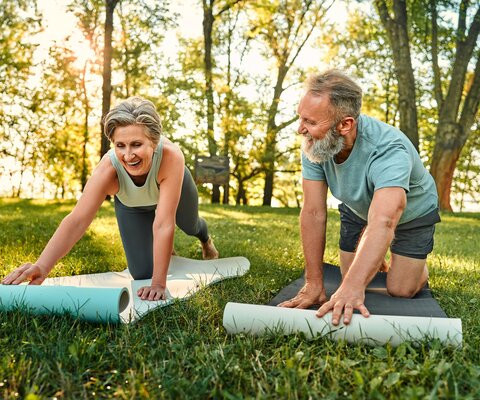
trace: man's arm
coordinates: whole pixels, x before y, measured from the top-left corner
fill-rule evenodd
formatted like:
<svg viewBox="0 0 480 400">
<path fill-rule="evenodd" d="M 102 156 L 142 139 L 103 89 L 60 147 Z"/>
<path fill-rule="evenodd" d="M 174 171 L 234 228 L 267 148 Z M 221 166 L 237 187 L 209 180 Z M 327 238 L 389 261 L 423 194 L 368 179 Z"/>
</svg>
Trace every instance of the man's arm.
<svg viewBox="0 0 480 400">
<path fill-rule="evenodd" d="M 389 246 L 394 237 L 395 229 L 406 206 L 406 194 L 404 189 L 399 187 L 381 188 L 375 192 L 369 209 L 368 224 L 362 236 L 353 261 L 339 288 L 332 296 L 318 311 L 317 316 L 321 317 L 333 309 L 332 320 L 333 325 L 338 325 L 342 312 L 344 316 L 343 323 L 348 324 L 351 320 L 354 308 L 359 310 L 366 318 L 370 315 L 364 304 L 366 287 L 373 278 L 382 262 Z"/>
<path fill-rule="evenodd" d="M 327 220 L 326 201 L 328 187 L 325 181 L 318 181 L 303 179 L 304 204 L 300 216 L 300 224 L 302 243 L 305 261 L 305 285 L 293 299 L 283 302 L 278 306 L 293 308 L 307 308 L 313 304 L 323 304 L 326 300 L 326 295 L 323 280 L 323 259 L 325 247 L 326 225 Z"/>
</svg>

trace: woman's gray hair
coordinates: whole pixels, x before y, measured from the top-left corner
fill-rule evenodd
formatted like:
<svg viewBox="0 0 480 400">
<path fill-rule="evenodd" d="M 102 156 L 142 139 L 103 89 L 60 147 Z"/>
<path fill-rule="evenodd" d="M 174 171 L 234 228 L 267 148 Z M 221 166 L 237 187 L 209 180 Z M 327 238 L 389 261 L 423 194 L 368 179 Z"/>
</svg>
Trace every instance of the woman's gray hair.
<svg viewBox="0 0 480 400">
<path fill-rule="evenodd" d="M 348 76 L 341 71 L 335 69 L 331 69 L 321 73 L 315 74 L 309 77 L 306 82 L 306 92 L 318 96 L 325 94 L 329 96 L 330 103 L 332 107 L 335 120 L 339 121 L 345 117 L 350 116 L 356 120 L 359 117 L 362 103 L 362 88 Z"/>
<path fill-rule="evenodd" d="M 108 112 L 104 119 L 104 131 L 106 136 L 110 141 L 112 139 L 116 128 L 133 125 L 141 125 L 145 127 L 145 134 L 156 146 L 161 138 L 162 128 L 160 118 L 153 103 L 151 101 L 138 97 L 130 97 L 120 103 Z"/>
</svg>

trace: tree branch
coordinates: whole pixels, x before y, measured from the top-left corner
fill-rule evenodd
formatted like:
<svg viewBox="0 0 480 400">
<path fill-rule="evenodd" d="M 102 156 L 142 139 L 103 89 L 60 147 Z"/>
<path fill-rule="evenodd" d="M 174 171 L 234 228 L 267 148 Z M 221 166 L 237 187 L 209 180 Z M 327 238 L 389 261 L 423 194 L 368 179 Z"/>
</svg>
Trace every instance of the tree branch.
<svg viewBox="0 0 480 400">
<path fill-rule="evenodd" d="M 459 42 L 457 40 L 457 46 L 455 56 L 455 60 L 452 67 L 451 80 L 447 94 L 444 103 L 445 107 L 441 108 L 447 119 L 453 120 L 457 120 L 458 111 L 460 106 L 461 98 L 465 80 L 465 74 L 473 53 L 480 30 L 480 7 L 479 7 L 472 23 L 467 37 L 465 41 Z"/>
<path fill-rule="evenodd" d="M 278 132 L 292 124 L 294 122 L 298 120 L 298 118 L 296 115 L 289 120 L 285 121 L 282 123 L 276 126 L 275 131 L 276 132 Z"/>
<path fill-rule="evenodd" d="M 468 33 L 467 37 L 465 41 L 465 44 L 469 52 L 473 52 L 474 48 L 477 43 L 478 36 L 480 31 L 480 6 L 479 6 L 473 20 Z"/>
<path fill-rule="evenodd" d="M 462 0 L 462 1 L 459 7 L 458 25 L 457 34 L 457 47 L 459 42 L 463 42 L 465 37 L 466 29 L 466 17 L 468 6 L 469 0 Z"/>
<path fill-rule="evenodd" d="M 218 13 L 214 15 L 214 19 L 215 19 L 222 14 L 230 9 L 237 4 L 238 4 L 245 0 L 235 0 L 230 3 L 228 1 L 224 6 Z"/>
<path fill-rule="evenodd" d="M 468 134 L 467 130 L 469 130 L 472 125 L 479 108 L 480 98 L 480 53 L 477 58 L 472 84 L 469 89 L 466 97 L 460 118 L 460 124 L 463 128 L 464 134 Z"/>
<path fill-rule="evenodd" d="M 386 26 L 388 30 L 391 30 L 393 21 L 388 11 L 387 5 L 385 0 L 375 0 L 374 2 L 377 8 L 380 18 L 385 26 Z"/>
</svg>

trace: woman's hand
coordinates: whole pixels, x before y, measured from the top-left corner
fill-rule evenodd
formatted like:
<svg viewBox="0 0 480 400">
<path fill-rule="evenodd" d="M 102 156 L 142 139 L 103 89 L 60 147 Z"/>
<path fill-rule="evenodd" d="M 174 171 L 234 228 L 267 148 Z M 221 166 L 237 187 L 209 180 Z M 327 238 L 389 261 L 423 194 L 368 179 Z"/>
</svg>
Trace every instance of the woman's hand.
<svg viewBox="0 0 480 400">
<path fill-rule="evenodd" d="M 11 284 L 16 285 L 29 280 L 29 284 L 34 285 L 40 285 L 46 278 L 49 272 L 45 272 L 42 268 L 35 264 L 27 263 L 16 269 L 4 278 L 1 282 L 3 284 L 9 285 Z"/>
<path fill-rule="evenodd" d="M 142 287 L 137 291 L 137 295 L 143 300 L 155 301 L 162 300 L 166 300 L 166 292 L 165 294 L 166 287 L 161 285 L 153 285 L 149 286 Z"/>
</svg>

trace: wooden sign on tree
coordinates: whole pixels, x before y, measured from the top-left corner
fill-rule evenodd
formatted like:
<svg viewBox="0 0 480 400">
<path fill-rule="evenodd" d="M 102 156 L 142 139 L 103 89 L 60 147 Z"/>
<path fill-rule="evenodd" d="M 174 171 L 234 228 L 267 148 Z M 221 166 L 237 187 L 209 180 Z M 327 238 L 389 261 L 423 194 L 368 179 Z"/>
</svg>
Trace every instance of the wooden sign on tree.
<svg viewBox="0 0 480 400">
<path fill-rule="evenodd" d="M 197 154 L 195 158 L 195 181 L 197 184 L 206 183 L 210 183 L 218 185 L 226 185 L 229 181 L 229 158 L 225 156 L 202 156 Z"/>
</svg>

